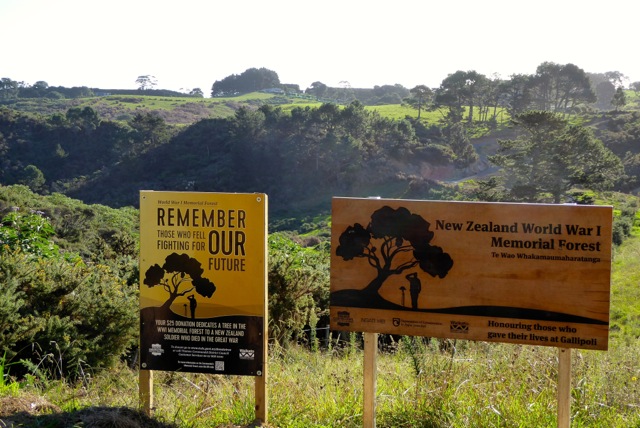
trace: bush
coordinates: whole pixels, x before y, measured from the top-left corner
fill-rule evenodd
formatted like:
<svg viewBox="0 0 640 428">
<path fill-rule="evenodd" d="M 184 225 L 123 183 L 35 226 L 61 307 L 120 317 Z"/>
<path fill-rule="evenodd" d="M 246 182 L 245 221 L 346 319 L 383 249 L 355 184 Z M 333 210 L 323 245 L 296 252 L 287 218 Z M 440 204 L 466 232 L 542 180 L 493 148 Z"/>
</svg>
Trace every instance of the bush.
<svg viewBox="0 0 640 428">
<path fill-rule="evenodd" d="M 0 255 L 4 252 L 19 249 L 27 253 L 40 257 L 51 257 L 59 254 L 59 248 L 48 239 L 55 233 L 47 218 L 37 212 L 33 212 L 26 214 L 20 214 L 17 209 L 3 217 L 0 223 Z"/>
<path fill-rule="evenodd" d="M 16 209 L 4 217 L 0 226 L 0 283 L 4 285 L 0 290 L 0 351 L 12 365 L 12 369 L 20 374 L 31 372 L 42 376 L 75 378 L 82 374 L 86 367 L 94 368 L 108 366 L 134 344 L 138 321 L 137 288 L 127 284 L 106 266 L 99 264 L 86 264 L 73 254 L 61 254 L 58 247 L 49 240 L 55 233 L 48 220 L 39 212 L 22 214 Z"/>
<path fill-rule="evenodd" d="M 96 368 L 109 366 L 124 353 L 127 348 L 135 344 L 138 324 L 137 290 L 127 285 L 112 274 L 108 267 L 100 265 L 88 266 L 81 262 L 74 262 L 61 258 L 37 259 L 19 250 L 4 253 L 0 261 L 0 283 L 5 284 L 0 290 L 0 353 L 6 353 L 7 360 L 11 363 L 12 374 L 24 374 L 28 372 L 45 377 L 77 378 L 89 367 Z"/>
<path fill-rule="evenodd" d="M 302 335 L 305 325 L 315 329 L 315 324 L 320 317 L 328 314 L 329 291 L 328 254 L 309 248 L 304 248 L 283 235 L 277 233 L 269 236 L 268 302 L 269 306 L 269 333 L 271 338 L 282 344 L 286 344 L 293 339 L 299 339 Z"/>
<path fill-rule="evenodd" d="M 612 228 L 612 240 L 615 245 L 621 245 L 625 239 L 631 235 L 635 224 L 637 207 L 635 202 L 628 202 L 620 207 L 618 215 L 614 216 Z"/>
</svg>

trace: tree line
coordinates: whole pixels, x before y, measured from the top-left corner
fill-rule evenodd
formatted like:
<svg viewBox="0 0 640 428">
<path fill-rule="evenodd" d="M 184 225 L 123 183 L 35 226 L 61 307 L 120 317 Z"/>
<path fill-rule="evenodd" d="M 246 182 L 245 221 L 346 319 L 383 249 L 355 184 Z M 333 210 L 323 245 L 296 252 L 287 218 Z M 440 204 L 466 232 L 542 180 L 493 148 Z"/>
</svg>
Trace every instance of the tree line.
<svg viewBox="0 0 640 428">
<path fill-rule="evenodd" d="M 126 90 L 128 89 L 110 89 L 90 88 L 86 86 L 69 87 L 57 86 L 51 86 L 45 81 L 38 81 L 32 84 L 29 84 L 23 81 L 17 81 L 7 77 L 0 78 L 0 103 L 9 104 L 20 99 L 48 99 L 52 100 L 61 99 L 74 99 L 108 95 L 151 95 L 173 97 L 192 97 L 199 98 L 203 97 L 203 93 L 199 88 L 195 88 L 186 93 L 163 89 L 154 89 L 154 86 L 148 82 L 149 76 L 141 76 L 135 81 L 139 85 L 138 89 Z"/>
<path fill-rule="evenodd" d="M 91 202 L 105 203 L 114 206 L 137 205 L 137 192 L 140 188 L 233 191 L 265 191 L 288 207 L 295 201 L 330 192 L 354 194 L 367 187 L 390 180 L 396 181 L 406 165 L 416 170 L 421 162 L 445 165 L 454 162 L 461 168 L 475 161 L 477 155 L 463 129 L 453 127 L 450 132 L 438 126 L 428 126 L 414 119 L 392 120 L 365 109 L 361 103 L 355 102 L 343 108 L 334 104 L 324 104 L 316 108 L 295 108 L 289 112 L 267 105 L 256 109 L 240 108 L 232 118 L 203 120 L 185 128 L 171 127 L 161 118 L 152 114 L 139 113 L 126 123 L 102 120 L 91 107 L 74 107 L 63 113 L 40 118 L 5 108 L 0 108 L 0 182 L 7 184 L 26 184 L 34 190 L 45 193 L 60 192 Z"/>
<path fill-rule="evenodd" d="M 233 117 L 203 120 L 183 128 L 168 125 L 161 117 L 148 113 L 138 113 L 127 122 L 102 120 L 91 107 L 72 107 L 64 114 L 55 114 L 47 117 L 27 115 L 7 108 L 0 108 L 0 184 L 26 184 L 33 190 L 45 194 L 58 192 L 92 203 L 101 203 L 113 206 L 137 206 L 139 189 L 251 192 L 257 191 L 269 193 L 276 206 L 286 212 L 303 201 L 321 201 L 326 209 L 330 195 L 356 196 L 390 186 L 407 189 L 404 196 L 420 198 L 452 198 L 461 187 L 424 179 L 421 170 L 424 165 L 450 167 L 462 172 L 480 159 L 469 135 L 471 128 L 466 118 L 453 123 L 447 108 L 442 123 L 429 125 L 411 116 L 401 120 L 385 118 L 356 101 L 344 107 L 329 103 L 316 107 L 297 107 L 287 112 L 279 107 L 265 105 L 255 109 L 239 108 Z M 574 186 L 596 189 L 630 190 L 636 185 L 640 167 L 640 158 L 635 148 L 640 134 L 636 113 L 613 114 L 598 128 L 572 124 L 562 114 L 549 111 L 530 110 L 513 117 L 511 137 L 499 140 L 500 151 L 487 159 L 499 171 L 489 181 L 476 180 L 475 193 L 467 192 L 464 197 L 473 199 L 560 202 Z"/>
<path fill-rule="evenodd" d="M 229 97 L 262 90 L 277 89 L 287 94 L 299 94 L 304 93 L 324 102 L 347 104 L 357 100 L 366 105 L 392 104 L 403 103 L 422 109 L 447 108 L 449 117 L 452 121 L 459 120 L 468 108 L 467 120 L 472 121 L 477 117 L 483 121 L 495 120 L 498 109 L 506 109 L 512 116 L 528 110 L 541 110 L 567 113 L 592 108 L 603 110 L 619 110 L 626 102 L 624 91 L 627 78 L 622 72 L 589 73 L 576 65 L 542 62 L 533 74 L 514 74 L 506 78 L 496 75 L 488 76 L 473 70 L 459 70 L 446 76 L 435 89 L 422 84 L 410 89 L 399 84 L 374 86 L 374 88 L 354 88 L 346 81 L 341 82 L 339 87 L 330 87 L 320 81 L 314 81 L 303 92 L 297 84 L 282 83 L 275 71 L 265 68 L 250 68 L 239 74 L 233 74 L 213 83 L 210 95 L 214 97 Z M 38 81 L 31 85 L 5 77 L 0 80 L 0 101 L 21 98 L 80 98 L 105 93 L 104 89 L 82 87 L 51 87 L 44 81 Z M 195 88 L 186 93 L 154 89 L 159 84 L 153 75 L 140 75 L 136 80 L 138 90 L 108 90 L 110 94 L 150 93 L 166 96 L 186 96 L 203 97 L 203 90 Z M 630 82 L 627 89 L 640 93 L 640 82 Z"/>
<path fill-rule="evenodd" d="M 573 186 L 630 191 L 636 185 L 640 167 L 640 158 L 634 145 L 638 140 L 636 112 L 613 112 L 597 127 L 585 126 L 598 117 L 588 103 L 598 99 L 592 86 L 598 76 L 601 87 L 621 88 L 625 77 L 617 71 L 593 76 L 570 64 L 542 63 L 532 76 L 513 76 L 508 80 L 491 79 L 476 72 L 456 72 L 445 78 L 439 88 L 431 89 L 422 84 L 404 93 L 399 85 L 372 89 L 380 98 L 392 93 L 417 109 L 418 116 L 395 120 L 380 116 L 356 99 L 346 105 L 324 103 L 318 107 L 296 107 L 288 111 L 267 104 L 257 108 L 242 107 L 230 118 L 204 120 L 182 128 L 169 125 L 158 115 L 139 112 L 126 121 L 103 120 L 92 107 L 72 107 L 63 114 L 33 116 L 0 106 L 0 184 L 24 184 L 41 193 L 59 192 L 88 201 L 118 206 L 137 205 L 137 191 L 141 188 L 214 191 L 259 191 L 269 193 L 277 206 L 287 213 L 295 206 L 307 205 L 302 201 L 327 201 L 330 195 L 356 196 L 383 187 L 405 188 L 403 195 L 420 198 L 462 197 L 475 199 L 559 202 L 564 199 Z M 479 179 L 460 197 L 460 187 L 425 179 L 421 168 L 452 167 L 459 172 L 476 164 L 480 157 L 469 136 L 481 127 L 495 128 L 497 111 L 506 111 L 513 119 L 509 131 L 513 137 L 497 141 L 501 151 L 485 160 L 500 172 L 487 180 Z M 279 83 L 276 73 L 266 69 L 251 69 L 239 76 L 231 76 L 219 90 L 252 83 L 250 90 Z M 423 110 L 439 110 L 442 120 L 428 125 L 418 117 Z M 579 112 L 583 125 L 570 125 L 568 112 Z M 314 91 L 329 90 L 317 81 L 311 86 Z"/>
<path fill-rule="evenodd" d="M 320 81 L 313 82 L 304 92 L 321 100 L 347 104 L 356 100 L 366 105 L 406 103 L 420 110 L 446 108 L 448 117 L 453 122 L 460 121 L 464 115 L 469 122 L 478 119 L 482 121 L 495 121 L 499 109 L 506 109 L 511 116 L 530 110 L 540 110 L 566 113 L 583 111 L 587 108 L 605 110 L 620 109 L 626 102 L 624 89 L 627 78 L 619 70 L 602 73 L 589 73 L 574 64 L 560 64 L 552 62 L 542 62 L 533 74 L 515 74 L 506 79 L 496 76 L 487 76 L 474 70 L 466 71 L 459 70 L 450 74 L 434 89 L 422 84 L 408 90 L 400 84 L 376 86 L 372 89 L 352 88 L 348 81 L 342 81 L 340 87 L 330 87 Z M 213 83 L 211 97 L 232 96 L 272 88 L 279 88 L 288 93 L 301 93 L 298 85 L 281 84 L 276 72 L 265 68 L 251 68 L 238 75 L 231 75 Z M 628 88 L 636 92 L 640 91 L 640 82 L 632 82 Z"/>
</svg>

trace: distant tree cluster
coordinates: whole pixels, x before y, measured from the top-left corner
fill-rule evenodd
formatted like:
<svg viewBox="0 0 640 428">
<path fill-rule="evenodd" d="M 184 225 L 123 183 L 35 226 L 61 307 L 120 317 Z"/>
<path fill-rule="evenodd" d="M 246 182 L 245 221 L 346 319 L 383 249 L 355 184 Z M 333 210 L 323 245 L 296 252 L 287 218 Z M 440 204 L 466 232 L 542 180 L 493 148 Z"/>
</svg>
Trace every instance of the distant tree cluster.
<svg viewBox="0 0 640 428">
<path fill-rule="evenodd" d="M 560 124 L 557 131 L 537 138 L 537 125 L 542 129 L 565 118 L 567 112 L 579 112 L 595 99 L 591 85 L 596 80 L 614 85 L 609 104 L 620 111 L 626 102 L 620 73 L 612 72 L 590 77 L 572 64 L 541 63 L 535 75 L 513 75 L 509 81 L 488 77 L 474 71 L 459 71 L 448 76 L 437 89 L 419 85 L 408 91 L 400 85 L 374 87 L 370 100 L 403 97 L 405 104 L 415 107 L 418 113 L 438 107 L 442 120 L 428 125 L 415 116 L 393 121 L 365 108 L 357 99 L 343 106 L 329 101 L 316 108 L 294 108 L 288 112 L 271 106 L 239 108 L 231 118 L 204 120 L 182 129 L 169 125 L 161 116 L 138 110 L 124 121 L 103 120 L 91 107 L 75 107 L 47 117 L 26 115 L 7 108 L 0 108 L 0 184 L 23 184 L 40 193 L 59 192 L 93 202 L 108 203 L 116 206 L 137 204 L 137 189 L 143 187 L 227 191 L 266 191 L 284 207 L 301 196 L 321 192 L 350 195 L 379 183 L 408 182 L 412 197 L 427 197 L 445 188 L 424 178 L 421 165 L 451 166 L 459 170 L 474 166 L 480 158 L 469 136 L 475 129 L 496 127 L 498 113 L 515 118 L 519 136 L 502 141 L 502 151 L 491 160 L 510 178 L 485 190 L 484 197 L 523 200 L 561 200 L 569 183 L 591 186 L 626 188 L 640 176 L 640 162 L 634 148 L 638 138 L 632 125 L 611 124 L 621 130 L 601 133 L 604 142 L 627 169 L 627 176 L 595 137 Z M 213 85 L 224 93 L 270 87 L 279 83 L 277 74 L 267 69 L 251 69 Z M 604 166 L 562 151 L 564 146 L 597 155 L 597 160 L 610 162 Z M 319 97 L 332 93 L 332 89 L 317 81 L 306 92 Z M 546 112 L 534 126 L 524 126 L 531 112 Z M 340 93 L 356 95 L 364 93 L 343 82 Z M 540 168 L 536 151 L 555 155 Z M 547 185 L 544 167 L 549 176 L 564 182 L 554 189 Z M 587 180 L 597 176 L 601 182 Z"/>
<path fill-rule="evenodd" d="M 89 177 L 99 171 L 104 171 L 114 164 L 132 159 L 169 141 L 175 131 L 168 126 L 162 118 L 148 113 L 136 113 L 128 123 L 124 123 L 101 120 L 96 111 L 89 107 L 71 107 L 65 115 L 55 114 L 47 118 L 30 116 L 7 108 L 0 108 L 0 184 L 26 184 L 34 191 L 67 193 L 74 189 L 86 185 Z"/>
<path fill-rule="evenodd" d="M 241 108 L 230 118 L 204 120 L 185 128 L 171 127 L 159 116 L 138 112 L 127 123 L 102 120 L 91 107 L 72 107 L 65 115 L 57 114 L 47 118 L 29 116 L 10 109 L 0 109 L 0 184 L 23 183 L 42 193 L 59 192 L 88 201 L 106 203 L 114 206 L 137 205 L 137 190 L 142 187 L 226 191 L 255 191 L 258 187 L 286 206 L 301 195 L 310 195 L 314 192 L 356 192 L 360 186 L 391 180 L 412 180 L 400 174 L 393 162 L 401 161 L 417 169 L 420 162 L 463 165 L 474 160 L 465 150 L 474 149 L 462 135 L 455 144 L 436 127 L 428 127 L 414 119 L 391 120 L 365 109 L 361 103 L 355 102 L 345 107 L 326 103 L 317 108 L 295 108 L 290 112 L 266 105 L 257 109 Z"/>
<path fill-rule="evenodd" d="M 10 102 L 19 99 L 39 98 L 50 99 L 73 99 L 107 95 L 140 95 L 140 91 L 144 91 L 146 95 L 151 95 L 173 97 L 183 97 L 188 96 L 201 98 L 203 95 L 202 89 L 198 88 L 191 89 L 187 93 L 163 89 L 153 89 L 158 84 L 157 80 L 154 76 L 146 75 L 137 77 L 136 82 L 138 89 L 111 89 L 89 88 L 85 86 L 68 88 L 60 86 L 50 86 L 46 81 L 38 81 L 31 85 L 24 82 L 13 80 L 9 78 L 0 78 L 0 102 Z"/>
<path fill-rule="evenodd" d="M 597 190 L 611 189 L 624 175 L 624 167 L 622 161 L 595 136 L 592 130 L 586 127 L 570 124 L 558 114 L 546 111 L 530 111 L 514 117 L 513 123 L 521 132 L 515 139 L 498 140 L 500 148 L 497 154 L 489 157 L 490 161 L 501 169 L 497 177 L 502 180 L 492 180 L 494 186 L 501 182 L 505 189 L 504 199 L 527 202 L 536 202 L 548 200 L 554 203 L 562 203 L 574 186 Z"/>
<path fill-rule="evenodd" d="M 425 85 L 418 85 L 409 90 L 398 84 L 377 86 L 372 89 L 355 89 L 346 84 L 341 87 L 330 87 L 319 81 L 315 81 L 304 92 L 321 100 L 346 104 L 357 100 L 367 105 L 403 103 L 417 109 L 419 119 L 422 111 L 441 109 L 445 109 L 445 121 L 451 124 L 465 120 L 469 122 L 477 121 L 495 124 L 499 113 L 504 109 L 512 116 L 530 110 L 542 110 L 563 113 L 577 112 L 582 108 L 596 107 L 601 110 L 617 110 L 625 104 L 623 88 L 624 75 L 616 71 L 598 74 L 590 74 L 573 64 L 559 64 L 551 62 L 544 62 L 538 66 L 533 75 L 515 74 L 506 79 L 496 76 L 487 76 L 474 70 L 465 71 L 459 70 L 448 75 L 441 83 L 439 87 L 431 88 Z M 636 83 L 640 92 L 640 82 Z"/>
<path fill-rule="evenodd" d="M 469 123 L 475 121 L 486 122 L 495 125 L 500 111 L 505 110 L 512 116 L 531 110 L 539 110 L 563 113 L 575 112 L 581 106 L 590 106 L 598 100 L 591 80 L 583 70 L 572 64 L 563 65 L 550 62 L 541 63 L 533 75 L 516 74 L 505 80 L 497 76 L 489 77 L 475 71 L 457 71 L 447 76 L 437 88 L 431 89 L 421 85 L 411 89 L 411 96 L 404 101 L 417 108 L 419 113 L 423 109 L 446 109 L 445 120 L 449 123 L 456 123 L 466 119 Z"/>
<path fill-rule="evenodd" d="M 211 97 L 234 96 L 240 94 L 258 91 L 270 88 L 280 88 L 280 81 L 276 72 L 265 68 L 251 68 L 238 75 L 235 74 L 228 76 L 221 80 L 214 82 L 211 93 Z"/>
<path fill-rule="evenodd" d="M 366 109 L 358 100 L 344 107 L 329 102 L 316 108 L 293 108 L 289 113 L 267 104 L 257 109 L 241 108 L 231 118 L 203 120 L 182 130 L 171 126 L 158 115 L 137 112 L 127 123 L 102 120 L 91 107 L 72 107 L 65 115 L 57 114 L 48 118 L 28 116 L 6 108 L 0 110 L 0 184 L 26 184 L 37 192 L 60 192 L 89 202 L 106 203 L 116 206 L 137 204 L 137 191 L 140 187 L 226 191 L 265 191 L 284 209 L 301 196 L 322 193 L 349 195 L 379 183 L 408 181 L 413 197 L 426 197 L 440 191 L 441 185 L 420 179 L 420 164 L 449 165 L 461 170 L 477 162 L 480 157 L 470 139 L 467 119 L 459 117 L 457 103 L 471 104 L 471 99 L 453 102 L 459 97 L 473 97 L 474 113 L 482 116 L 486 110 L 474 91 L 454 86 L 450 92 L 434 92 L 433 97 L 444 96 L 452 102 L 439 125 L 428 126 L 416 119 L 391 120 Z M 490 197 L 531 201 L 545 198 L 549 192 L 556 201 L 566 193 L 567 184 L 552 189 L 547 179 L 602 188 L 620 185 L 624 172 L 614 160 L 621 158 L 634 175 L 623 179 L 629 183 L 640 169 L 636 157 L 617 151 L 613 157 L 594 136 L 583 133 L 581 128 L 570 129 L 559 125 L 558 132 L 544 134 L 532 142 L 519 137 L 513 145 L 503 144 L 504 148 L 492 161 L 505 172 L 513 175 L 503 183 L 510 185 L 510 196 L 503 193 Z M 546 170 L 536 164 L 538 157 L 526 153 L 536 151 L 555 156 L 544 163 Z M 549 124 L 564 120 L 561 113 L 549 112 Z M 413 91 L 414 96 L 423 96 L 427 103 L 433 93 L 426 88 L 423 94 Z M 530 125 L 526 130 L 533 136 L 540 132 Z M 537 188 L 530 188 L 523 180 L 528 177 Z M 528 116 L 516 115 L 521 126 Z M 563 151 L 567 147 L 574 147 L 575 153 Z M 629 136 L 628 141 L 637 141 L 637 137 Z M 582 157 L 585 152 L 595 156 Z"/>
<path fill-rule="evenodd" d="M 9 78 L 0 78 L 0 101 L 21 98 L 45 98 L 54 99 L 73 98 L 90 97 L 94 96 L 94 91 L 86 87 L 74 87 L 68 88 L 60 86 L 49 86 L 47 82 L 43 81 L 36 82 L 32 85 L 29 85 L 24 82 L 15 81 Z"/>
</svg>

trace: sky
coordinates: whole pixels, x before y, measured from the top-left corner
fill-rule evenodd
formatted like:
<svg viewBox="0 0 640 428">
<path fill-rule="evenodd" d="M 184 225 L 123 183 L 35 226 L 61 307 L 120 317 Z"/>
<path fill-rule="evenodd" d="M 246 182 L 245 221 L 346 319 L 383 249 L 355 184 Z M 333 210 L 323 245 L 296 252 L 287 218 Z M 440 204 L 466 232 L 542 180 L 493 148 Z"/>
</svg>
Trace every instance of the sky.
<svg viewBox="0 0 640 428">
<path fill-rule="evenodd" d="M 579 0 L 456 0 L 378 0 L 178 0 L 0 0 L 0 76 L 31 85 L 40 80 L 52 86 L 85 86 L 104 89 L 137 89 L 137 76 L 148 75 L 156 77 L 157 88 L 187 92 L 198 87 L 208 96 L 215 81 L 251 68 L 265 67 L 277 73 L 281 83 L 298 84 L 303 91 L 317 80 L 329 86 L 349 86 L 359 88 L 398 84 L 410 89 L 418 84 L 437 88 L 445 77 L 459 70 L 474 70 L 489 77 L 507 78 L 514 73 L 534 74 L 538 65 L 546 61 L 561 64 L 573 63 L 587 72 L 619 71 L 630 79 L 625 83 L 640 81 L 640 59 L 637 24 L 640 11 L 640 0 L 611 0 L 596 3 Z"/>
</svg>

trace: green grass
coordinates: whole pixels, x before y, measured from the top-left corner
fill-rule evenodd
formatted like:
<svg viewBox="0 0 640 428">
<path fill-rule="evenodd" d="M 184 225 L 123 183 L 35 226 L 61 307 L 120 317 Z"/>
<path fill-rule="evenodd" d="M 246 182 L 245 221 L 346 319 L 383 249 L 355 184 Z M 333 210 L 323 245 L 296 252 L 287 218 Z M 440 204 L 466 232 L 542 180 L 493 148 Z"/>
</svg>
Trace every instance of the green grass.
<svg viewBox="0 0 640 428">
<path fill-rule="evenodd" d="M 0 396 L 9 395 L 14 395 L 18 394 L 20 385 L 14 380 L 9 378 L 7 369 L 8 369 L 6 362 L 6 353 L 0 359 Z"/>
<path fill-rule="evenodd" d="M 376 412 L 377 427 L 556 427 L 557 350 L 553 348 L 465 341 L 449 342 L 456 350 L 442 350 L 445 341 L 404 340 L 395 353 L 380 353 L 378 360 Z M 268 392 L 270 427 L 362 427 L 363 355 L 361 349 L 331 350 L 314 353 L 294 346 L 287 349 L 272 346 L 270 352 Z M 608 352 L 574 350 L 572 361 L 572 427 L 631 427 L 640 425 L 640 369 L 637 363 L 640 345 L 614 339 Z M 253 378 L 245 377 L 155 372 L 155 418 L 184 427 L 218 427 L 248 424 L 254 419 Z M 123 366 L 113 370 L 95 373 L 84 383 L 71 385 L 58 381 L 22 388 L 23 393 L 43 395 L 64 414 L 98 406 L 138 408 L 137 373 Z"/>
<path fill-rule="evenodd" d="M 98 111 L 101 117 L 112 120 L 130 120 L 131 116 L 139 111 L 159 111 L 170 112 L 181 109 L 194 111 L 194 107 L 203 108 L 206 113 L 206 117 L 221 118 L 233 115 L 237 106 L 244 105 L 255 107 L 265 104 L 269 104 L 280 107 L 284 112 L 289 112 L 294 108 L 317 108 L 323 104 L 319 101 L 313 101 L 308 98 L 255 92 L 232 97 L 201 98 L 187 97 L 174 97 L 136 94 L 128 95 L 110 95 L 106 96 L 75 99 L 50 100 L 46 99 L 22 99 L 11 104 L 11 108 L 32 113 L 51 114 L 55 112 L 65 114 L 70 107 L 90 107 Z M 416 118 L 418 113 L 416 109 L 399 104 L 365 106 L 367 110 L 377 112 L 383 117 L 395 120 L 403 119 L 408 116 Z M 440 123 L 446 113 L 446 108 L 434 111 L 421 110 L 421 121 L 427 125 Z M 201 111 L 198 116 L 185 116 L 172 123 L 190 124 L 196 119 L 202 118 L 205 113 Z M 501 108 L 498 114 L 498 127 L 506 125 L 508 121 L 508 114 Z M 471 137 L 483 136 L 488 130 L 478 129 Z"/>
<path fill-rule="evenodd" d="M 612 281 L 611 306 L 610 315 L 612 336 L 618 336 L 623 340 L 637 342 L 640 337 L 640 289 L 638 285 L 640 281 L 640 238 L 633 238 L 625 241 L 616 251 L 612 272 Z"/>
</svg>

